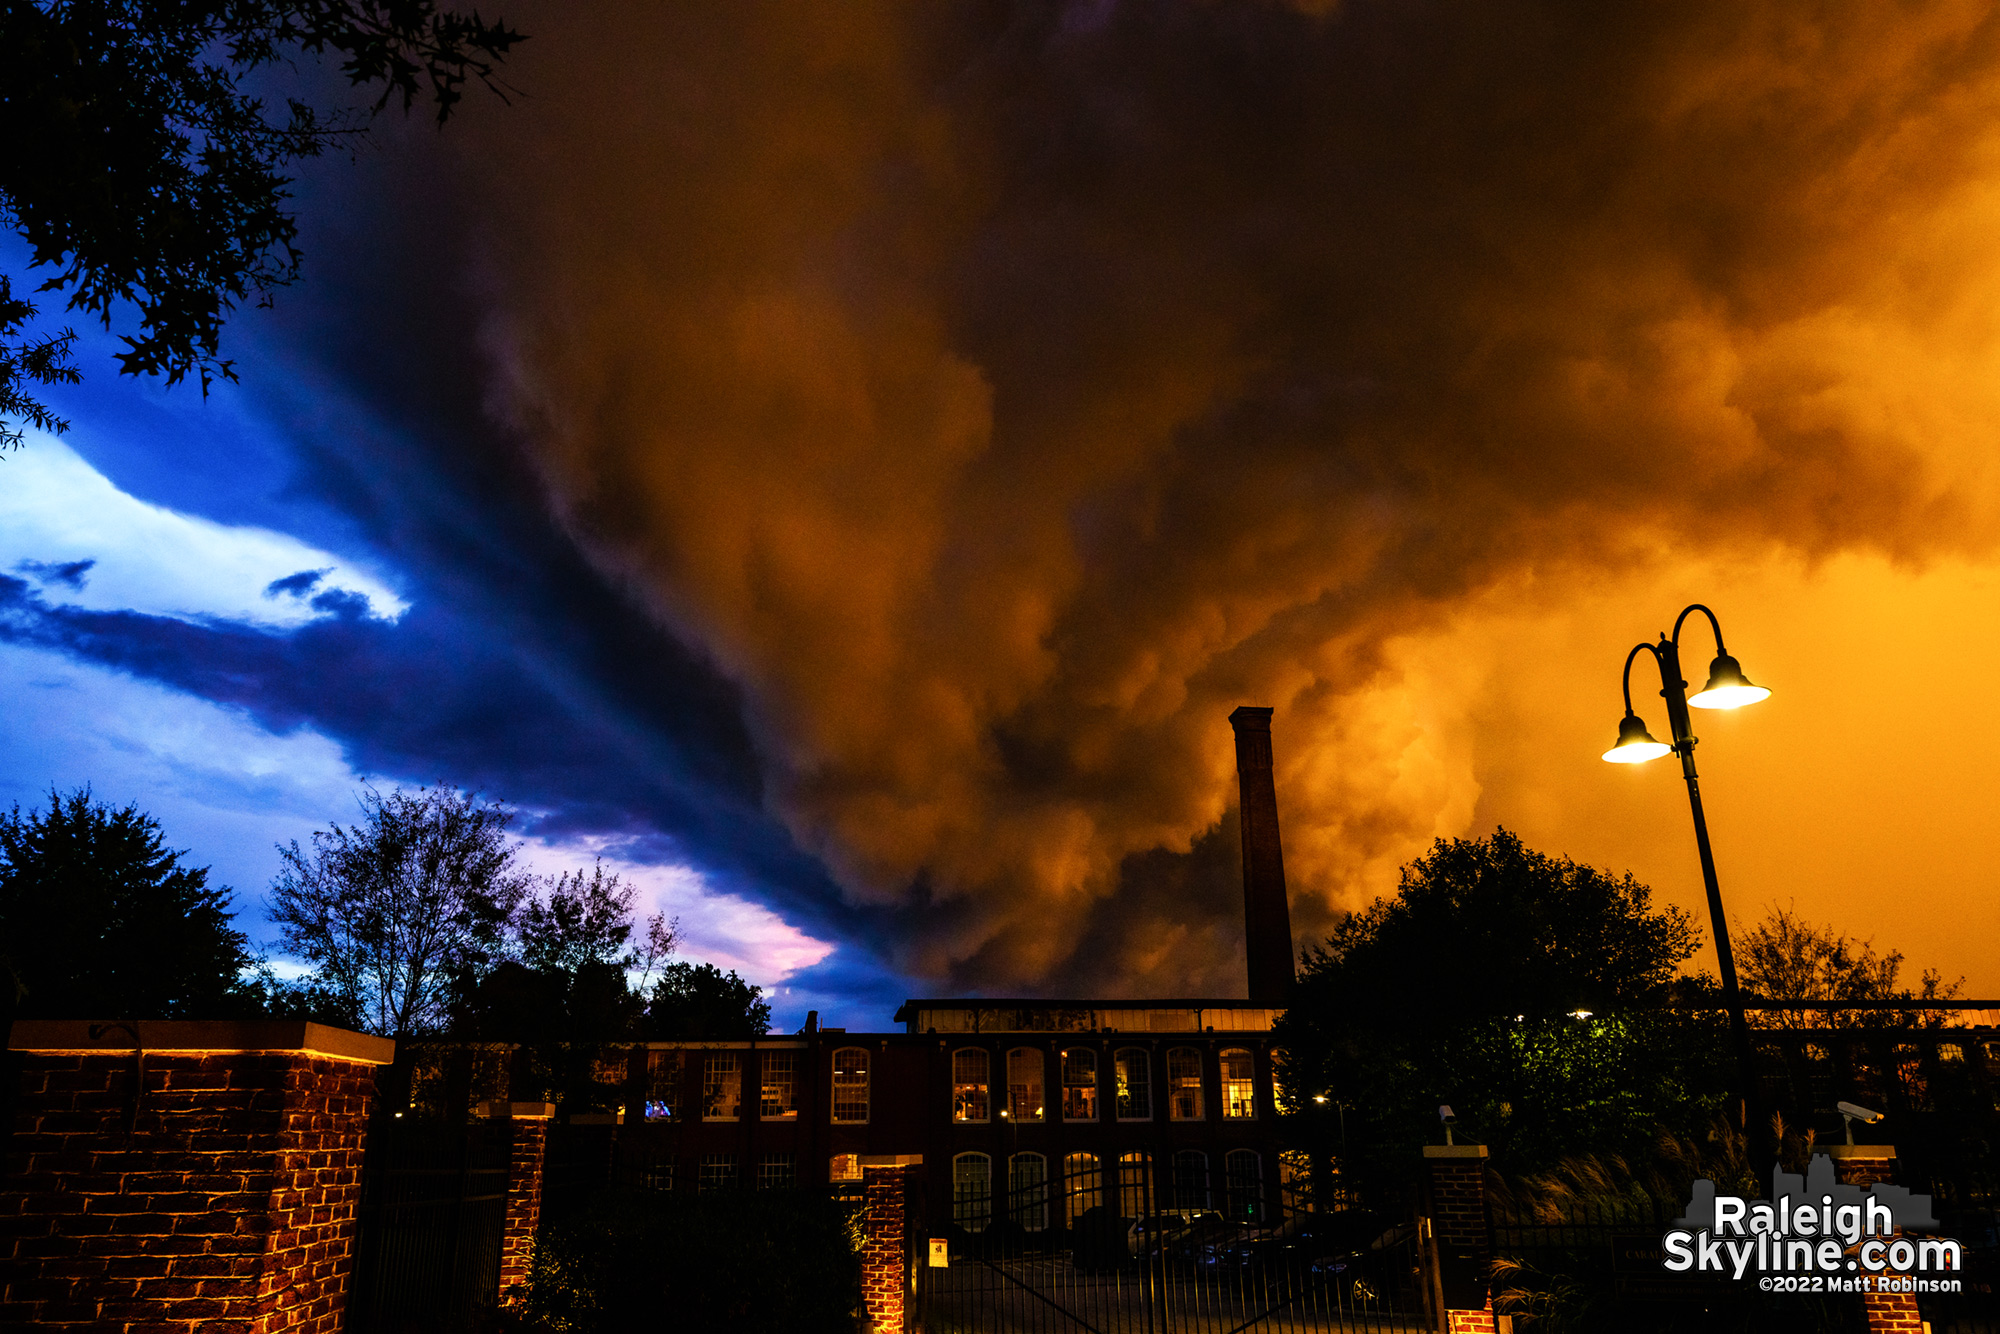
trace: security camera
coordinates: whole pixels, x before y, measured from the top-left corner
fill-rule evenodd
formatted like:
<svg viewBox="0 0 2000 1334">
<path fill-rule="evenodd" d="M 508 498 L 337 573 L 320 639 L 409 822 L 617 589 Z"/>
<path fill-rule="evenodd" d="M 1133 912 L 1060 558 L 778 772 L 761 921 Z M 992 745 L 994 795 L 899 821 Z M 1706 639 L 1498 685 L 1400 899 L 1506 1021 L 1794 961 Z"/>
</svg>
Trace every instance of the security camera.
<svg viewBox="0 0 2000 1334">
<path fill-rule="evenodd" d="M 1453 1130 L 1457 1119 L 1449 1104 L 1441 1104 L 1438 1109 L 1438 1113 L 1445 1130 L 1447 1146 L 1455 1145 Z"/>
<path fill-rule="evenodd" d="M 1872 1124 L 1882 1119 L 1884 1114 L 1846 1101 L 1839 1101 L 1836 1106 L 1843 1119 L 1847 1145 L 1854 1145 L 1852 1126 L 1857 1119 L 1865 1125 Z"/>
</svg>

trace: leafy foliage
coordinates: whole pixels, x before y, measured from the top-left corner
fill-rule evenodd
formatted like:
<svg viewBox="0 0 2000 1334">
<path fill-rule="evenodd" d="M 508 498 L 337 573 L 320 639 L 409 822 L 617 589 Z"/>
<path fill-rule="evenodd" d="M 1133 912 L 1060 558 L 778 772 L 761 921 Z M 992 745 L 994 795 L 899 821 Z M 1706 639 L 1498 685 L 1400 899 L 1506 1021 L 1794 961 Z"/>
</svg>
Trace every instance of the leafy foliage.
<svg viewBox="0 0 2000 1334">
<path fill-rule="evenodd" d="M 293 96 L 279 115 L 242 85 L 255 74 L 302 57 L 335 57 L 351 86 L 376 91 L 371 113 L 399 100 L 405 111 L 425 97 L 443 123 L 472 79 L 493 87 L 496 68 L 522 36 L 500 23 L 444 11 L 436 0 L 10 0 L 0 14 L 0 214 L 31 246 L 31 265 L 57 270 L 38 290 L 69 292 L 67 307 L 109 322 L 116 305 L 136 306 L 141 330 L 119 355 L 123 373 L 164 375 L 170 384 L 195 373 L 206 390 L 216 376 L 233 378 L 230 361 L 218 360 L 221 326 L 241 301 L 268 299 L 299 275 L 298 226 L 286 206 L 289 165 L 366 132 L 366 117 L 351 111 L 324 112 Z M 76 381 L 65 359 L 72 334 L 32 340 L 20 332 L 35 307 L 0 290 L 0 445 L 19 438 L 5 423 L 23 418 L 47 430 L 63 427 L 21 384 Z"/>
<path fill-rule="evenodd" d="M 733 970 L 725 975 L 714 964 L 679 962 L 667 965 L 652 993 L 648 1014 L 649 1033 L 655 1039 L 736 1039 L 763 1036 L 770 1028 L 771 1012 L 769 1003 L 762 999 L 762 989 L 745 981 Z"/>
<path fill-rule="evenodd" d="M 1962 995 L 1963 979 L 1946 985 L 1936 971 L 1925 969 L 1918 990 L 1897 986 L 1905 956 L 1898 950 L 1878 956 L 1869 942 L 1839 934 L 1831 925 L 1821 926 L 1807 922 L 1793 910 L 1774 908 L 1769 917 L 1735 942 L 1740 979 L 1745 989 L 1768 1000 L 1829 1001 L 1948 1000 Z M 1763 1024 L 1784 1027 L 1852 1027 L 1907 1022 L 1908 1016 L 1881 1012 L 1832 1010 L 1801 1012 L 1763 1012 L 1756 1018 Z"/>
<path fill-rule="evenodd" d="M 668 1312 L 676 1328 L 852 1332 L 859 1300 L 854 1238 L 847 1209 L 821 1192 L 735 1191 L 715 1194 L 683 1193 L 603 1196 L 575 1217 L 547 1223 L 538 1239 L 524 1301 L 503 1313 L 503 1328 L 582 1334 L 652 1327 Z"/>
<path fill-rule="evenodd" d="M 1517 1167 L 1548 1164 L 1575 1150 L 1641 1148 L 1675 1117 L 1706 1120 L 1721 1096 L 1722 1048 L 1715 1018 L 1658 1009 L 1669 997 L 1699 998 L 1703 984 L 1676 979 L 1677 969 L 1698 949 L 1699 935 L 1684 911 L 1654 908 L 1646 885 L 1531 850 L 1503 828 L 1487 839 L 1441 841 L 1405 870 L 1397 894 L 1345 919 L 1324 946 L 1307 952 L 1291 1007 L 1279 1026 L 1282 1080 L 1306 1130 L 1345 1155 L 1347 1178 L 1368 1188 L 1391 1188 L 1410 1174 L 1420 1144 L 1439 1139 L 1438 1106 L 1452 1104 L 1464 1139 L 1491 1144 Z"/>
<path fill-rule="evenodd" d="M 452 981 L 488 968 L 504 949 L 507 928 L 526 890 L 526 879 L 514 870 L 515 847 L 505 836 L 511 815 L 504 807 L 447 789 L 398 789 L 386 795 L 370 788 L 361 795 L 362 823 L 314 832 L 309 853 L 295 841 L 278 849 L 284 866 L 273 883 L 270 913 L 286 950 L 314 966 L 313 992 L 340 1022 L 367 1031 L 400 1037 L 438 1030 L 446 1018 Z"/>
<path fill-rule="evenodd" d="M 18 805 L 0 817 L 0 946 L 20 988 L 16 1013 L 24 1017 L 132 1019 L 233 1017 L 259 1011 L 260 996 L 241 976 L 254 963 L 245 935 L 232 926 L 231 890 L 208 885 L 208 870 L 182 865 L 183 854 L 166 848 L 158 823 L 135 808 L 112 809 L 83 788 L 65 795 L 51 791 L 48 808 L 23 813 Z"/>
</svg>

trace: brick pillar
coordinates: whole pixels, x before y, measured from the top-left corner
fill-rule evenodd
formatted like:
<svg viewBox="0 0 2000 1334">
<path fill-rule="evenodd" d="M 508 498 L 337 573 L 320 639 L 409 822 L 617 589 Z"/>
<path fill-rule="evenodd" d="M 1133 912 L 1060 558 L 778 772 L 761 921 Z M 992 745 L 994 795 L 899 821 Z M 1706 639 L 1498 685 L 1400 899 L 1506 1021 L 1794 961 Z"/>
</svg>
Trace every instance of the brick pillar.
<svg viewBox="0 0 2000 1334">
<path fill-rule="evenodd" d="M 393 1042 L 301 1021 L 88 1023 L 84 1021 L 18 1020 L 8 1042 L 21 1064 L 13 1138 L 0 1188 L 0 1325 L 107 1330 L 228 1330 L 232 1334 L 338 1334 L 351 1275 L 363 1146 L 377 1068 L 393 1059 Z"/>
<path fill-rule="evenodd" d="M 504 1305 L 521 1300 L 528 1282 L 539 1221 L 548 1124 L 554 1113 L 554 1104 L 545 1102 L 488 1104 L 492 1115 L 505 1115 L 510 1121 L 510 1152 L 507 1199 L 498 1287 L 499 1301 Z"/>
<path fill-rule="evenodd" d="M 1833 1160 L 1836 1178 L 1840 1183 L 1864 1187 L 1893 1180 L 1895 1147 L 1883 1145 L 1843 1145 L 1832 1145 L 1826 1150 Z M 1868 1329 L 1872 1334 L 1919 1334 L 1923 1327 L 1915 1295 L 1906 1293 L 1866 1293 L 1861 1296 Z"/>
<path fill-rule="evenodd" d="M 1493 1334 L 1497 1328 L 1489 1294 L 1491 1243 L 1485 1193 L 1488 1148 L 1480 1145 L 1427 1145 L 1422 1149 L 1429 1169 L 1430 1208 L 1439 1256 L 1446 1334 Z"/>
<path fill-rule="evenodd" d="M 861 1158 L 864 1187 L 862 1286 L 868 1334 L 904 1334 L 905 1301 L 908 1282 L 905 1225 L 905 1209 L 911 1169 L 922 1163 L 921 1155 L 865 1156 Z"/>
</svg>

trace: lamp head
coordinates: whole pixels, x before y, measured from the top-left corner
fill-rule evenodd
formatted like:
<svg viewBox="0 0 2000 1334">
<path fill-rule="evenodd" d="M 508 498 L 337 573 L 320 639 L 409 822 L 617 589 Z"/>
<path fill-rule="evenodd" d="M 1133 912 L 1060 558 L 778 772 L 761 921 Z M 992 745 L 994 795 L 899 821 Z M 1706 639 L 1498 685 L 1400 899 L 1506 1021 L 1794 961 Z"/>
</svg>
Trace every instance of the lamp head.
<svg viewBox="0 0 2000 1334">
<path fill-rule="evenodd" d="M 1712 663 L 1709 680 L 1702 690 L 1687 699 L 1690 706 L 1711 709 L 1733 709 L 1760 701 L 1769 696 L 1770 690 L 1747 681 L 1735 657 L 1719 653 Z"/>
<path fill-rule="evenodd" d="M 1601 756 L 1605 761 L 1616 763 L 1638 763 L 1648 761 L 1671 753 L 1672 748 L 1658 741 L 1651 736 L 1641 719 L 1634 714 L 1628 712 L 1620 723 L 1618 742 Z"/>
</svg>

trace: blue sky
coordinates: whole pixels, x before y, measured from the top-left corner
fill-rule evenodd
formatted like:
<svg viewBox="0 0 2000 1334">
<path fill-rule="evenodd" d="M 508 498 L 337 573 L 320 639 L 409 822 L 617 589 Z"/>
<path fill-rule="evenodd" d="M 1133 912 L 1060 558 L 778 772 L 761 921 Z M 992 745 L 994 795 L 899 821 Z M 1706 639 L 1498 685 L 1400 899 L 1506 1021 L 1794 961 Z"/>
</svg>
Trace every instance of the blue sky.
<svg viewBox="0 0 2000 1334">
<path fill-rule="evenodd" d="M 861 1027 L 885 1023 L 904 986 L 876 961 L 837 944 L 846 916 L 823 877 L 757 809 L 755 776 L 729 719 L 730 692 L 715 680 L 680 710 L 634 697 L 628 653 L 680 655 L 573 556 L 530 571 L 526 547 L 470 523 L 464 498 L 433 490 L 397 518 L 393 484 L 343 489 L 310 463 L 312 447 L 350 431 L 393 442 L 397 433 L 257 337 L 271 328 L 253 313 L 231 331 L 242 381 L 210 393 L 112 375 L 108 334 L 83 329 L 84 386 L 50 396 L 73 427 L 63 439 L 35 432 L 0 465 L 0 689 L 14 705 L 0 713 L 0 800 L 32 807 L 57 790 L 89 784 L 104 801 L 136 804 L 159 819 L 169 841 L 236 891 L 245 930 L 264 941 L 263 894 L 277 867 L 275 846 L 352 817 L 362 785 L 449 783 L 513 803 L 529 864 L 552 871 L 601 857 L 640 887 L 642 908 L 680 916 L 686 956 L 737 969 L 769 990 L 781 1029 L 816 1007 Z M 683 741 L 676 726 L 702 708 L 719 712 Z M 595 641 L 591 612 L 618 623 L 610 644 Z M 542 524 L 531 540 L 560 553 L 564 541 Z M 533 513 L 508 516 L 535 530 Z"/>
</svg>

